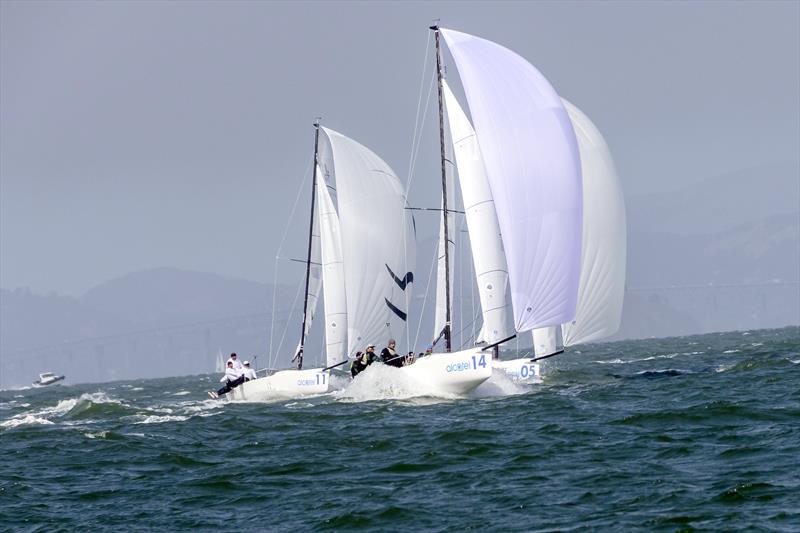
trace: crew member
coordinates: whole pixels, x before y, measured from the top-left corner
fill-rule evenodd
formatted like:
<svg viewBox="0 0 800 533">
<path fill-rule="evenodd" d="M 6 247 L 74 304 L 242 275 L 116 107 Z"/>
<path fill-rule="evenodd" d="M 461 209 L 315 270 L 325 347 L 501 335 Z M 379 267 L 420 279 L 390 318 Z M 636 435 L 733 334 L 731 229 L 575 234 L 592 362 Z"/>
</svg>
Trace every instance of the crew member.
<svg viewBox="0 0 800 533">
<path fill-rule="evenodd" d="M 251 368 L 250 362 L 245 360 L 243 364 L 244 366 L 244 381 L 248 381 L 257 379 L 257 375 L 255 369 Z"/>
<path fill-rule="evenodd" d="M 365 352 L 358 351 L 354 360 L 351 364 L 351 374 L 353 378 L 374 362 L 376 358 L 374 351 L 374 345 L 369 344 Z"/>
<path fill-rule="evenodd" d="M 244 381 L 244 376 L 239 374 L 234 368 L 232 361 L 228 361 L 226 367 L 225 375 L 219 381 L 226 384 L 216 392 L 211 391 L 207 394 L 213 398 L 216 398 L 229 392 Z"/>
<path fill-rule="evenodd" d="M 403 367 L 403 357 L 398 354 L 395 349 L 396 347 L 396 341 L 393 339 L 389 339 L 387 347 L 382 350 L 381 354 L 381 358 L 384 363 L 391 366 L 399 367 Z"/>
<path fill-rule="evenodd" d="M 233 368 L 240 374 L 238 375 L 243 375 L 244 371 L 244 368 L 241 361 L 239 361 L 236 352 L 231 353 L 228 363 L 233 363 Z"/>
</svg>

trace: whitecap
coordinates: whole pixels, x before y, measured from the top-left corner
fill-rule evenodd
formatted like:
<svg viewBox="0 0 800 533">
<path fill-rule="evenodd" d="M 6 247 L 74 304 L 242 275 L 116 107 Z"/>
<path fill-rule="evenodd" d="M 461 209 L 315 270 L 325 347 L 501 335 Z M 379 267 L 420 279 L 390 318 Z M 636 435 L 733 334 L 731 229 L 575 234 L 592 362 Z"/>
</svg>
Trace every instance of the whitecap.
<svg viewBox="0 0 800 533">
<path fill-rule="evenodd" d="M 502 397 L 518 395 L 528 393 L 531 389 L 531 385 L 542 384 L 541 378 L 526 384 L 521 383 L 504 371 L 495 369 L 489 379 L 477 387 L 471 394 L 472 397 L 477 398 Z"/>
<path fill-rule="evenodd" d="M 733 350 L 727 350 L 721 353 L 726 354 L 736 353 L 740 351 L 741 350 L 735 349 L 731 349 Z"/>
<path fill-rule="evenodd" d="M 287 404 L 286 403 L 284 407 L 291 409 L 302 409 L 307 408 L 314 407 L 314 404 L 307 402 L 291 402 Z"/>
<path fill-rule="evenodd" d="M 188 419 L 188 416 L 174 415 L 148 415 L 141 420 L 135 423 L 140 424 L 148 424 L 168 422 L 179 421 L 184 421 Z"/>
<path fill-rule="evenodd" d="M 90 432 L 84 433 L 84 437 L 85 436 L 90 439 L 102 438 L 106 438 L 109 432 L 105 431 L 100 431 L 98 432 Z"/>
<path fill-rule="evenodd" d="M 24 415 L 25 416 L 20 415 L 1 423 L 0 422 L 0 427 L 12 428 L 24 425 L 51 425 L 54 423 L 49 420 L 30 414 Z"/>
<path fill-rule="evenodd" d="M 189 391 L 183 390 L 172 394 L 172 396 L 183 396 L 191 394 L 191 392 Z"/>
</svg>

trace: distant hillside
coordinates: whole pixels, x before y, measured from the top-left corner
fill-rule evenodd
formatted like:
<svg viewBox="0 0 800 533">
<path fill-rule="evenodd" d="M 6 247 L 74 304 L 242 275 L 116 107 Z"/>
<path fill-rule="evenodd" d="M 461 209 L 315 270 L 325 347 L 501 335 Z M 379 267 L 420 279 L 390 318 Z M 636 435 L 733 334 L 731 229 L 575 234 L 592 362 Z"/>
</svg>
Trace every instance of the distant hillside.
<svg viewBox="0 0 800 533">
<path fill-rule="evenodd" d="M 741 225 L 762 220 L 777 214 L 797 214 L 800 210 L 800 170 L 797 161 L 767 165 L 751 169 L 745 169 L 696 182 L 691 186 L 676 191 L 626 197 L 629 231 L 644 230 L 648 232 L 687 235 L 704 235 L 720 233 Z"/>
<path fill-rule="evenodd" d="M 797 281 L 800 276 L 800 216 L 795 213 L 774 215 L 740 225 L 732 229 L 712 234 L 684 236 L 680 235 L 634 231 L 629 235 L 628 272 L 628 287 L 660 287 L 676 285 L 744 284 L 780 281 Z"/>
<path fill-rule="evenodd" d="M 161 268 L 132 273 L 123 277 L 106 282 L 90 290 L 80 298 L 80 303 L 87 308 L 104 315 L 113 317 L 137 329 L 172 326 L 178 324 L 216 319 L 240 315 L 267 312 L 273 294 L 271 286 L 244 280 L 228 278 L 214 274 L 166 268 Z"/>
</svg>

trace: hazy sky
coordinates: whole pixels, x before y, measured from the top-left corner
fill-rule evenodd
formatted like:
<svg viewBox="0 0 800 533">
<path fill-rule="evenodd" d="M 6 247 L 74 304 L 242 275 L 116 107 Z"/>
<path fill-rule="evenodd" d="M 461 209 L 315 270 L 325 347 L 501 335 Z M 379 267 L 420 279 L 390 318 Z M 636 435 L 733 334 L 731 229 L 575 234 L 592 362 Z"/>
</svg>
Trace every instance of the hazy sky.
<svg viewBox="0 0 800 533">
<path fill-rule="evenodd" d="M 583 109 L 607 136 L 627 195 L 680 188 L 716 174 L 778 162 L 797 163 L 800 140 L 800 2 L 512 2 L 508 3 L 172 2 L 1 2 L 0 13 L 0 285 L 78 295 L 99 282 L 143 268 L 171 266 L 271 282 L 276 249 L 313 150 L 313 117 L 371 147 L 406 180 L 423 63 L 431 74 L 432 49 L 424 56 L 432 18 L 441 18 L 443 26 L 476 34 L 510 47 L 537 66 L 561 94 Z M 410 197 L 413 205 L 437 205 L 438 149 L 434 99 L 428 112 Z M 306 191 L 297 227 L 288 233 L 296 251 L 302 250 L 307 216 Z M 417 221 L 423 236 L 435 232 L 437 221 L 423 214 Z"/>
</svg>

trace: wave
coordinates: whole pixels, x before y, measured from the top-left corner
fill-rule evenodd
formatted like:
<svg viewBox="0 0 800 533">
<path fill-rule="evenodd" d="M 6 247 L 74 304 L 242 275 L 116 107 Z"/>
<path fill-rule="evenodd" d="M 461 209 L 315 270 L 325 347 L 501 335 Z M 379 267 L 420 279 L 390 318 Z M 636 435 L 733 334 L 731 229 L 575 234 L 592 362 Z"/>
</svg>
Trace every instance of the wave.
<svg viewBox="0 0 800 533">
<path fill-rule="evenodd" d="M 592 362 L 600 364 L 628 364 L 633 363 L 650 361 L 660 359 L 671 359 L 679 355 L 691 355 L 698 354 L 704 352 L 679 353 L 675 352 L 669 354 L 659 355 L 642 358 L 624 360 L 619 358 L 614 359 L 610 360 L 597 360 Z"/>
<path fill-rule="evenodd" d="M 518 382 L 505 372 L 501 371 L 495 370 L 489 379 L 476 388 L 470 395 L 472 398 L 484 398 L 513 396 L 530 393 L 532 386 L 541 385 L 541 381 L 537 381 L 533 383 L 525 384 Z"/>
<path fill-rule="evenodd" d="M 168 422 L 178 422 L 187 420 L 190 417 L 181 415 L 137 415 L 141 419 L 135 423 L 140 424 L 150 424 Z"/>
<path fill-rule="evenodd" d="M 55 423 L 45 418 L 40 417 L 31 414 L 23 415 L 19 415 L 1 423 L 0 422 L 0 427 L 9 428 L 13 428 L 26 425 L 51 425 Z"/>
</svg>

